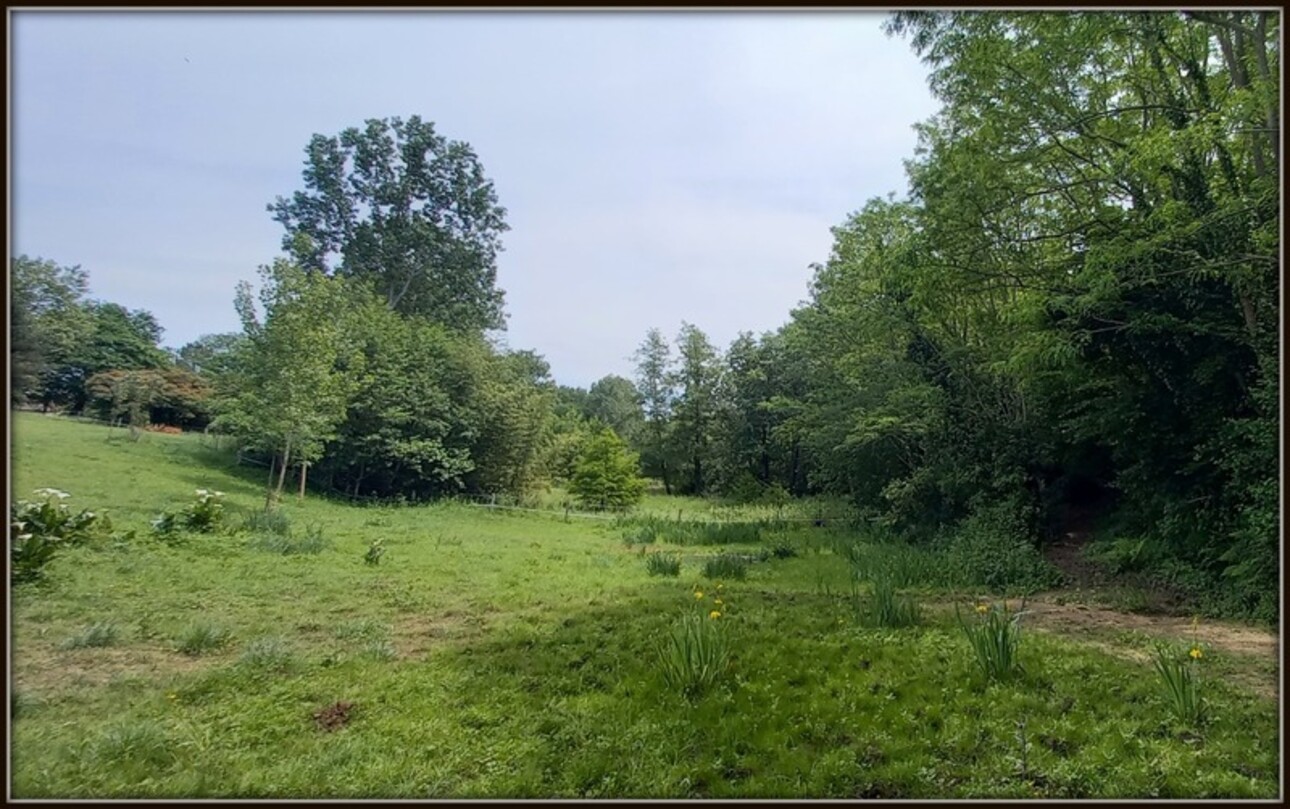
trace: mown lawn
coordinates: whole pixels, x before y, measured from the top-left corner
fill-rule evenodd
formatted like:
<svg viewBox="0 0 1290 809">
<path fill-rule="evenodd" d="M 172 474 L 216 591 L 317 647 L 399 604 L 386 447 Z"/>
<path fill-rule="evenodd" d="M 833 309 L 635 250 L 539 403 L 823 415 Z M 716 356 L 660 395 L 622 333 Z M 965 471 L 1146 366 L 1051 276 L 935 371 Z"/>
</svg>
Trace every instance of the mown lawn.
<svg viewBox="0 0 1290 809">
<path fill-rule="evenodd" d="M 1023 635 L 1024 677 L 1006 684 L 985 684 L 951 611 L 929 608 L 920 627 L 865 629 L 852 615 L 847 564 L 809 526 L 726 549 L 751 554 L 774 545 L 793 547 L 798 555 L 753 562 L 745 579 L 706 580 L 700 562 L 721 547 L 660 545 L 684 557 L 679 578 L 650 576 L 641 555 L 661 547 L 629 546 L 614 523 L 451 507 L 364 508 L 312 498 L 284 505 L 296 537 L 322 532 L 322 552 L 283 555 L 247 532 L 187 536 L 170 545 L 151 538 L 150 519 L 190 502 L 197 487 L 225 491 L 232 526 L 263 505 L 260 471 L 240 468 L 197 436 L 147 435 L 137 444 L 104 427 L 18 413 L 13 430 L 14 496 L 48 485 L 71 493 L 70 506 L 108 510 L 118 531 L 136 530 L 133 540 L 68 550 L 51 564 L 47 582 L 12 590 L 12 775 L 14 797 L 989 797 L 1276 797 L 1280 768 L 1277 705 L 1221 678 L 1221 666 L 1206 680 L 1213 718 L 1198 733 L 1172 722 L 1151 666 L 1110 656 L 1097 647 L 1040 632 Z M 733 665 L 717 688 L 691 701 L 664 684 L 656 648 L 683 611 L 710 610 L 718 593 Z M 96 623 L 114 626 L 111 645 L 69 649 L 69 641 Z M 176 647 L 202 627 L 225 639 L 221 645 L 190 656 Z M 363 555 L 375 538 L 388 549 L 378 565 L 365 564 Z"/>
</svg>

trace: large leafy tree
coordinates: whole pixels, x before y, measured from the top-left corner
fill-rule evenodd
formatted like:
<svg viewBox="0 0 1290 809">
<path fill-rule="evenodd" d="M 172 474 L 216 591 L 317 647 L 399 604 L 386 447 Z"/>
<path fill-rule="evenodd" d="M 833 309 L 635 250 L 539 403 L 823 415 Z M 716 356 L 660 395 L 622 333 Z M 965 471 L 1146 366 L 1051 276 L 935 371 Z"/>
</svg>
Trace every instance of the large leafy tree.
<svg viewBox="0 0 1290 809">
<path fill-rule="evenodd" d="M 617 435 L 630 444 L 638 441 L 644 424 L 641 396 L 635 385 L 624 377 L 610 374 L 593 383 L 587 393 L 583 411 L 588 416 L 611 428 Z"/>
<path fill-rule="evenodd" d="M 496 287 L 496 259 L 507 224 L 493 187 L 470 145 L 438 135 L 432 123 L 414 115 L 405 121 L 399 118 L 368 120 L 362 128 L 348 128 L 336 136 L 314 135 L 306 150 L 304 189 L 268 205 L 275 218 L 287 230 L 282 243 L 303 268 L 369 280 L 389 307 L 404 315 L 423 315 L 456 331 L 475 332 L 504 327 L 503 292 Z"/>
<path fill-rule="evenodd" d="M 675 383 L 678 394 L 673 407 L 672 437 L 679 457 L 684 459 L 688 473 L 687 490 L 694 494 L 704 494 L 708 480 L 706 473 L 712 459 L 712 446 L 719 418 L 719 403 L 718 394 L 722 371 L 720 355 L 700 328 L 684 322 L 677 339 L 679 360 L 675 375 Z"/>
<path fill-rule="evenodd" d="M 639 459 L 611 429 L 602 426 L 586 443 L 576 462 L 576 467 L 569 488 L 582 506 L 599 510 L 622 510 L 638 503 L 645 492 L 645 482 L 639 475 Z"/>
</svg>

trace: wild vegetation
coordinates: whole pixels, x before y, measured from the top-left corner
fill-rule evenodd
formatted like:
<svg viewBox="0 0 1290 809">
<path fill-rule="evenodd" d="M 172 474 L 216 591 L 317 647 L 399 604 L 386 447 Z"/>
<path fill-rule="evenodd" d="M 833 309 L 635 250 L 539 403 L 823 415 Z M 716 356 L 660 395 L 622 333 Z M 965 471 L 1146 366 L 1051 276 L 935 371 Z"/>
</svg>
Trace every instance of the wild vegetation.
<svg viewBox="0 0 1290 809">
<path fill-rule="evenodd" d="M 664 533 L 648 547 L 624 542 L 626 526 L 611 520 L 511 512 L 461 504 L 360 506 L 316 497 L 286 500 L 264 521 L 262 477 L 200 435 L 145 434 L 137 441 L 106 427 L 20 412 L 15 425 L 15 487 L 25 492 L 47 482 L 96 512 L 103 503 L 128 542 L 106 536 L 64 548 L 46 567 L 42 582 L 13 589 L 12 770 L 16 797 L 1148 797 L 1273 797 L 1279 786 L 1277 703 L 1246 685 L 1278 681 L 1262 660 L 1197 642 L 1189 632 L 1160 635 L 1194 678 L 1181 682 L 1182 714 L 1173 688 L 1155 672 L 1151 636 L 1079 636 L 1042 630 L 1033 600 L 1022 613 L 1015 645 L 998 647 L 1018 664 L 1015 676 L 988 679 L 954 612 L 974 626 L 978 603 L 1012 612 L 982 584 L 948 587 L 933 567 L 902 559 L 880 531 L 784 522 L 745 542 L 695 544 L 686 532 Z M 853 583 L 866 603 L 871 596 L 867 570 L 899 569 L 897 596 L 917 600 L 921 614 L 913 626 L 880 626 L 854 610 Z M 221 529 L 164 538 L 149 530 L 158 511 L 176 512 L 199 500 L 196 487 L 224 493 Z M 313 526 L 327 541 L 316 553 L 280 554 L 258 547 L 260 537 L 300 536 L 297 526 Z M 706 561 L 739 557 L 744 578 L 705 575 Z M 659 550 L 682 562 L 676 575 L 653 575 L 646 564 Z M 378 544 L 385 549 L 376 565 L 365 561 Z"/>
<path fill-rule="evenodd" d="M 1176 613 L 1275 625 L 1279 610 L 1279 16 L 1268 12 L 909 12 L 887 20 L 927 63 L 940 112 L 919 125 L 906 198 L 872 198 L 834 229 L 832 254 L 814 269 L 808 297 L 779 329 L 717 347 L 696 324 L 645 333 L 631 379 L 609 374 L 585 389 L 558 385 L 539 353 L 504 346 L 505 298 L 495 279 L 507 214 L 473 149 L 418 117 L 377 119 L 307 143 L 301 189 L 268 204 L 284 251 L 231 293 L 242 329 L 167 350 L 152 314 L 90 297 L 87 271 L 24 255 L 11 259 L 12 405 L 100 421 L 94 425 L 22 412 L 15 416 L 10 566 L 14 600 L 14 785 L 21 796 L 402 796 L 1268 797 L 1277 793 L 1276 707 L 1229 681 L 1248 664 L 1193 641 L 1116 654 L 1028 626 L 1035 611 L 1013 601 L 1062 587 L 1074 561 L 1116 578 L 1133 598 L 1166 592 Z"/>
</svg>

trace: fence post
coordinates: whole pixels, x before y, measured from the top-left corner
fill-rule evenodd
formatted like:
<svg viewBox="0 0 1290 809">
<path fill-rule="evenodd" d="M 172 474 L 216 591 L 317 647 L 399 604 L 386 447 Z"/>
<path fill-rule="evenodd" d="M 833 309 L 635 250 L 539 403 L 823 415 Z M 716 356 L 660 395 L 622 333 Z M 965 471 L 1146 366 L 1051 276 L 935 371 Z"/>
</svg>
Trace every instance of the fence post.
<svg viewBox="0 0 1290 809">
<path fill-rule="evenodd" d="M 566 504 L 564 511 L 564 520 L 567 524 L 570 520 L 570 508 Z"/>
</svg>

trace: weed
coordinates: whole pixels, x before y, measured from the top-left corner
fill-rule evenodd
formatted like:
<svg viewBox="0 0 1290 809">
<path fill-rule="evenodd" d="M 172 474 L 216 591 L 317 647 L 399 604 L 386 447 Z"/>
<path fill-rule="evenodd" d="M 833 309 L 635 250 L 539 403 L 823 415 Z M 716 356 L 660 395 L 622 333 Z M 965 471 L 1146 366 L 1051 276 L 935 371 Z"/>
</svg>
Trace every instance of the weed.
<svg viewBox="0 0 1290 809">
<path fill-rule="evenodd" d="M 118 641 L 118 629 L 115 624 L 108 622 L 101 622 L 86 627 L 76 634 L 70 637 L 62 644 L 62 648 L 67 649 L 94 648 L 113 646 Z"/>
<path fill-rule="evenodd" d="M 222 627 L 206 622 L 196 622 L 185 627 L 178 636 L 176 650 L 190 656 L 195 656 L 221 648 L 231 639 L 230 633 Z"/>
<path fill-rule="evenodd" d="M 385 552 L 382 540 L 378 538 L 372 541 L 369 546 L 364 555 L 364 562 L 369 565 L 377 565 Z"/>
<path fill-rule="evenodd" d="M 681 567 L 681 560 L 676 554 L 654 553 L 646 555 L 646 568 L 650 575 L 675 577 L 679 575 Z"/>
<path fill-rule="evenodd" d="M 326 541 L 322 534 L 321 528 L 317 526 L 311 526 L 306 532 L 306 536 L 302 538 L 295 538 L 289 535 L 271 533 L 258 535 L 252 538 L 249 544 L 254 549 L 281 555 L 317 555 L 330 547 L 330 543 Z"/>
<path fill-rule="evenodd" d="M 978 618 L 965 621 L 956 604 L 956 617 L 975 654 L 977 662 L 987 680 L 1003 681 L 1011 678 L 1021 670 L 1018 654 L 1020 639 L 1020 612 L 1011 614 L 1006 606 L 978 604 L 975 609 Z"/>
<path fill-rule="evenodd" d="M 742 555 L 724 553 L 708 559 L 704 564 L 703 575 L 710 579 L 730 579 L 741 580 L 746 577 L 747 561 Z"/>
<path fill-rule="evenodd" d="M 223 492 L 198 488 L 195 493 L 195 499 L 178 513 L 164 512 L 157 516 L 152 522 L 155 534 L 163 538 L 171 538 L 180 531 L 207 534 L 216 532 L 224 525 L 224 517 Z"/>
<path fill-rule="evenodd" d="M 668 686 L 690 699 L 700 696 L 713 686 L 727 670 L 729 659 L 728 643 L 718 620 L 695 613 L 685 615 L 671 627 L 667 639 L 657 648 L 663 679 Z"/>
<path fill-rule="evenodd" d="M 770 552 L 773 557 L 779 559 L 785 559 L 798 556 L 798 551 L 794 546 L 784 541 L 780 541 L 773 545 Z"/>
<path fill-rule="evenodd" d="M 397 656 L 397 651 L 391 642 L 385 639 L 376 638 L 367 641 L 362 648 L 360 652 L 361 656 L 380 661 L 387 661 L 394 660 Z"/>
</svg>

